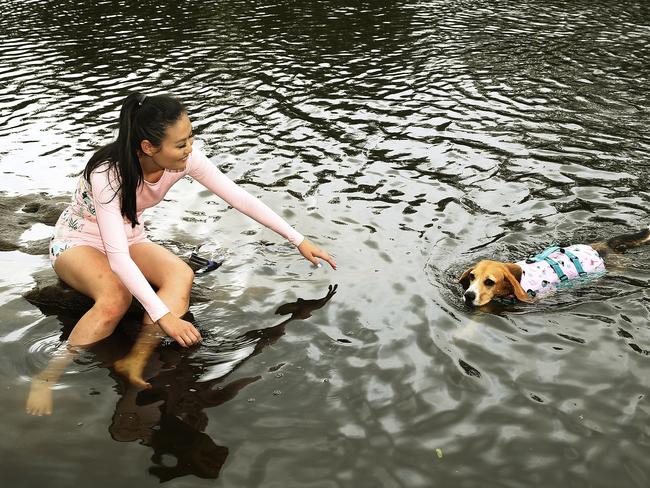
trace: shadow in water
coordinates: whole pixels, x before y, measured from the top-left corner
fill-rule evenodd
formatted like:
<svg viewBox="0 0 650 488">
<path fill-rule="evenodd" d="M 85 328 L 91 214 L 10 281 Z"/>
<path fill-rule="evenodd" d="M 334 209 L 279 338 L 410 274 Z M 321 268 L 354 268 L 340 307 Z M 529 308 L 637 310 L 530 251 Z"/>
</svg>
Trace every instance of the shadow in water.
<svg viewBox="0 0 650 488">
<path fill-rule="evenodd" d="M 230 373 L 246 360 L 259 353 L 266 346 L 273 343 L 284 334 L 284 328 L 290 321 L 308 319 L 312 312 L 324 306 L 336 292 L 337 285 L 330 285 L 327 294 L 323 298 L 306 300 L 299 298 L 294 302 L 281 305 L 275 314 L 290 315 L 286 320 L 274 326 L 250 331 L 228 340 L 222 346 L 228 359 L 221 364 L 216 375 L 213 369 L 206 382 L 205 365 L 192 361 L 179 348 L 169 347 L 159 348 L 149 361 L 145 374 L 151 385 L 150 389 L 143 390 L 133 386 L 116 373 L 111 374 L 117 380 L 120 394 L 109 430 L 113 439 L 120 442 L 138 442 L 153 449 L 152 462 L 149 472 L 163 482 L 188 475 L 211 479 L 218 477 L 229 453 L 228 447 L 219 445 L 205 432 L 209 419 L 204 409 L 218 406 L 236 397 L 241 390 L 260 379 L 259 375 L 225 382 Z M 170 463 L 170 456 L 176 460 Z"/>
</svg>

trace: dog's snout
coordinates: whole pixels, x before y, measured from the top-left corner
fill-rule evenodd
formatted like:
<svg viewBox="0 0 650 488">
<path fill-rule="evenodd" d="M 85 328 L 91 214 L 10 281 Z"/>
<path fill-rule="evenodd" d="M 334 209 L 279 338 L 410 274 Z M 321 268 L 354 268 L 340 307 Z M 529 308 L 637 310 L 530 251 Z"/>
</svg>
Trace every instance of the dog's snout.
<svg viewBox="0 0 650 488">
<path fill-rule="evenodd" d="M 476 295 L 474 291 L 470 290 L 467 290 L 464 294 L 464 298 L 466 303 L 470 304 L 474 304 L 473 303 L 476 298 Z"/>
</svg>

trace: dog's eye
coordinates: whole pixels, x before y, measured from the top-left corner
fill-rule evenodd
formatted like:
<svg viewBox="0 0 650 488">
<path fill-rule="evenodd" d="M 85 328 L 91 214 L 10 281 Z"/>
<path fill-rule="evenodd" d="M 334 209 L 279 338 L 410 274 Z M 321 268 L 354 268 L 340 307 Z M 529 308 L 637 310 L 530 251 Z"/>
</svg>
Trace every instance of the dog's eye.
<svg viewBox="0 0 650 488">
<path fill-rule="evenodd" d="M 484 281 L 484 284 L 489 287 L 493 286 L 495 283 L 492 279 L 488 278 Z"/>
<path fill-rule="evenodd" d="M 469 277 L 470 282 L 474 280 L 475 278 L 475 276 L 472 272 L 471 274 L 470 272 Z"/>
</svg>

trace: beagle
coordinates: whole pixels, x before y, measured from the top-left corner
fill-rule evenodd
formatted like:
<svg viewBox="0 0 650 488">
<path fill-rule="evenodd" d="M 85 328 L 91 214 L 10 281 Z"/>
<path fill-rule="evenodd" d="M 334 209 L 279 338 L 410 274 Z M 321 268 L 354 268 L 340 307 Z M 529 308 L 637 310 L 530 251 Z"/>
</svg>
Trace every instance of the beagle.
<svg viewBox="0 0 650 488">
<path fill-rule="evenodd" d="M 513 263 L 483 260 L 465 271 L 457 281 L 463 286 L 465 303 L 472 306 L 482 306 L 497 298 L 514 298 L 523 302 L 531 302 L 556 288 L 558 284 L 585 276 L 605 273 L 605 258 L 612 253 L 623 253 L 626 249 L 650 243 L 650 228 L 635 233 L 618 236 L 603 242 L 586 245 L 576 245 L 564 248 L 552 247 L 530 259 Z"/>
</svg>

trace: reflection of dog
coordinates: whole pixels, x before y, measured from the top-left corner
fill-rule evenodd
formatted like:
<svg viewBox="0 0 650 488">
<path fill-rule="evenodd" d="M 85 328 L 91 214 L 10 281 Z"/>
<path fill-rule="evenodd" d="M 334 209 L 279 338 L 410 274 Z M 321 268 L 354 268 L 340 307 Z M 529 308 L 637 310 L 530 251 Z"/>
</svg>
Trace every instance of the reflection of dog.
<svg viewBox="0 0 650 488">
<path fill-rule="evenodd" d="M 586 245 L 577 245 L 564 248 L 551 247 L 533 258 L 515 263 L 507 263 L 487 260 L 483 260 L 465 271 L 458 280 L 464 290 L 464 300 L 468 305 L 483 306 L 495 298 L 513 298 L 525 302 L 532 302 L 534 297 L 538 297 L 554 289 L 557 285 L 575 278 L 605 271 L 605 258 L 614 253 L 621 253 L 627 249 L 650 243 L 650 229 L 646 229 L 633 234 L 622 235 L 603 242 Z"/>
</svg>

